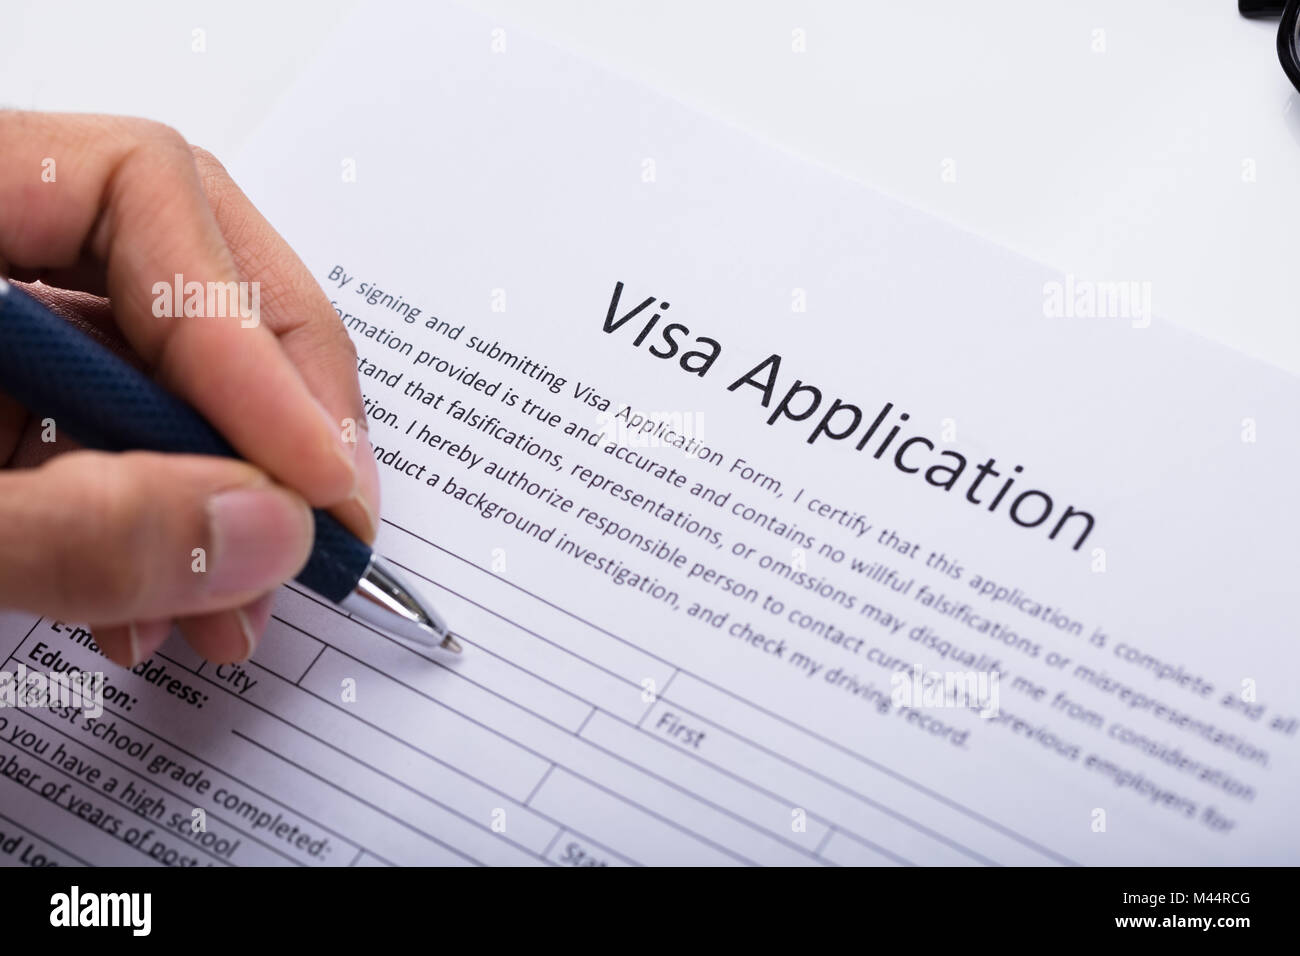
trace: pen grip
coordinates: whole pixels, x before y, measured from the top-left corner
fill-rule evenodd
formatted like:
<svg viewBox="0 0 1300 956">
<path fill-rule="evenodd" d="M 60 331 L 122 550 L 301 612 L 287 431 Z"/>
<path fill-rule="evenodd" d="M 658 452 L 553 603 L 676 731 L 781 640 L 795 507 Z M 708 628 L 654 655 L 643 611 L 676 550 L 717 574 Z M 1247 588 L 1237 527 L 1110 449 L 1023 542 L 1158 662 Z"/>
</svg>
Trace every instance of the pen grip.
<svg viewBox="0 0 1300 956">
<path fill-rule="evenodd" d="M 0 278 L 0 388 L 31 411 L 54 420 L 56 427 L 89 448 L 112 451 L 143 450 L 240 458 L 225 439 L 193 408 L 158 385 L 143 372 L 45 307 L 41 302 Z M 314 508 L 315 542 L 310 558 L 296 580 L 331 601 L 339 602 L 353 591 L 371 559 L 371 549 L 326 512 Z"/>
</svg>

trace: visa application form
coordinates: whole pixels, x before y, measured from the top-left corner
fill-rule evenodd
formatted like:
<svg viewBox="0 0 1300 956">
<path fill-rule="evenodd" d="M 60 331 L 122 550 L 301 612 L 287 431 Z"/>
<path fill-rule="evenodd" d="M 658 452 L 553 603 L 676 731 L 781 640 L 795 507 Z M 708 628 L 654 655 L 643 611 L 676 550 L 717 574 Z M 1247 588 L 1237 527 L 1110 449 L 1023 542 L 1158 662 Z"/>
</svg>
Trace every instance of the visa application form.
<svg viewBox="0 0 1300 956">
<path fill-rule="evenodd" d="M 384 520 L 377 550 L 410 572 L 465 642 L 458 660 L 396 642 L 291 584 L 280 593 L 270 631 L 249 663 L 205 664 L 176 637 L 129 674 L 107 663 L 78 622 L 0 616 L 4 669 L 107 671 L 104 710 L 0 708 L 0 861 L 7 864 L 314 865 L 848 865 L 1293 864 L 1300 860 L 1300 688 L 1297 616 L 1297 380 L 1152 319 L 1149 286 L 1058 273 L 779 151 L 532 38 L 444 2 L 413 10 L 369 4 L 334 37 L 232 171 L 308 264 L 352 336 L 383 483 Z"/>
</svg>

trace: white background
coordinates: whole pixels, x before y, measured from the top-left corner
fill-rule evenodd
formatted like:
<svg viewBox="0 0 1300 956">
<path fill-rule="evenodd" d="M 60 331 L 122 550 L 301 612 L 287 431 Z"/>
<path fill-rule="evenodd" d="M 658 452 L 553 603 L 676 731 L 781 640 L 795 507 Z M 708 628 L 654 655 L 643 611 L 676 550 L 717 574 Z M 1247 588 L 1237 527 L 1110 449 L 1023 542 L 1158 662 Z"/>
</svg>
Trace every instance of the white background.
<svg viewBox="0 0 1300 956">
<path fill-rule="evenodd" d="M 937 213 L 1082 279 L 1151 281 L 1156 313 L 1292 372 L 1300 372 L 1300 279 L 1291 257 L 1300 236 L 1300 108 L 1274 52 L 1276 23 L 1242 20 L 1232 0 L 1091 0 L 1087 2 L 931 0 L 924 3 L 829 0 L 464 0 L 506 29 L 528 29 L 769 141 Z M 336 24 L 355 6 L 353 0 L 75 3 L 6 0 L 0 31 L 0 105 L 24 108 L 130 113 L 164 120 L 220 156 L 233 156 Z M 194 29 L 205 30 L 206 53 L 191 50 Z M 793 30 L 804 30 L 807 52 L 792 52 Z M 940 177 L 947 159 L 957 181 Z M 1248 160 L 1256 181 L 1243 181 Z"/>
</svg>

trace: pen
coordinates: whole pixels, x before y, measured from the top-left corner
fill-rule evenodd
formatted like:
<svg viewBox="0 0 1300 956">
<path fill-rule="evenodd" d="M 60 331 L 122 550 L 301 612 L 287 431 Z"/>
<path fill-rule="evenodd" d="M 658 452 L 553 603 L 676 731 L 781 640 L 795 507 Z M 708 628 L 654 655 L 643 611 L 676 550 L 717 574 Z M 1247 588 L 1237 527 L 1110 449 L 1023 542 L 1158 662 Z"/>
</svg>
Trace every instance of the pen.
<svg viewBox="0 0 1300 956">
<path fill-rule="evenodd" d="M 113 352 L 67 322 L 25 292 L 0 277 L 0 388 L 29 409 L 53 418 L 59 427 L 88 448 L 111 451 L 144 450 L 173 453 L 240 457 L 200 414 Z M 350 613 L 398 637 L 460 654 L 461 646 L 440 615 L 418 597 L 397 572 L 327 512 L 313 508 L 315 534 L 312 552 L 296 581 Z"/>
</svg>

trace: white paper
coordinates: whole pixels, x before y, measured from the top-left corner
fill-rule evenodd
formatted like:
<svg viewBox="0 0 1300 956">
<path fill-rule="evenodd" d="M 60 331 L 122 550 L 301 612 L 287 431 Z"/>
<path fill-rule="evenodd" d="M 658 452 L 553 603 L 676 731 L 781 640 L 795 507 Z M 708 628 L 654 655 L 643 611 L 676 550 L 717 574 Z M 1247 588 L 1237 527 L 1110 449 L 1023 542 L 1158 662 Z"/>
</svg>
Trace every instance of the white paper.
<svg viewBox="0 0 1300 956">
<path fill-rule="evenodd" d="M 370 6 L 345 28 L 234 168 L 239 181 L 304 258 L 354 330 L 382 468 L 385 523 L 377 550 L 413 573 L 467 645 L 460 660 L 410 649 L 289 588 L 252 663 L 235 668 L 204 665 L 175 638 L 135 676 L 109 669 L 117 698 L 98 721 L 34 710 L 0 711 L 0 862 L 232 864 L 1296 864 L 1297 738 L 1296 380 L 1151 320 L 1140 283 L 1104 317 L 1088 317 L 1088 279 L 1062 275 L 790 157 L 520 33 L 441 2 L 420 13 Z M 7 669 L 53 654 L 84 668 L 105 666 L 70 625 L 9 614 L 0 624 Z M 907 706 L 885 663 L 990 680 L 975 706 Z M 620 427 L 624 405 L 719 453 L 720 465 Z M 806 440 L 837 398 L 864 413 L 852 438 Z M 821 390 L 821 408 L 807 420 L 768 419 L 796 380 Z M 1039 527 L 1018 527 L 1008 511 L 1025 490 L 1051 495 L 1052 515 Z M 743 378 L 774 353 L 782 357 L 771 404 Z M 950 492 L 925 477 L 947 451 L 970 461 Z M 721 345 L 703 376 L 680 366 L 701 335 Z M 909 445 L 903 471 L 875 449 L 893 424 Z M 602 328 L 619 281 L 618 317 L 650 296 L 656 303 L 610 334 Z M 1021 605 L 980 594 L 976 578 L 1021 592 Z M 472 349 L 475 340 L 533 360 L 517 367 Z M 863 452 L 854 445 L 885 402 L 894 407 Z M 999 473 L 965 499 L 976 466 L 992 457 Z M 666 360 L 660 329 L 675 320 L 682 349 Z M 681 487 L 610 452 L 685 475 Z M 1048 536 L 1068 506 L 1093 516 L 1088 535 L 1080 516 Z M 648 551 L 607 531 L 611 521 L 651 542 Z M 564 431 L 584 428 L 610 436 L 592 448 Z M 639 348 L 632 341 L 656 308 L 663 317 Z M 1031 524 L 1044 500 L 1030 495 L 1016 514 Z M 488 427 L 448 412 L 468 407 L 499 423 Z M 618 583 L 600 560 L 649 580 Z M 720 507 L 691 492 L 697 482 L 726 498 Z M 526 471 L 523 488 L 486 473 Z M 367 303 L 362 282 L 394 298 Z M 590 484 L 619 482 L 635 500 Z M 413 381 L 438 402 L 403 394 Z M 1007 476 L 1016 484 L 988 511 Z M 951 578 L 931 555 L 961 567 Z"/>
</svg>

